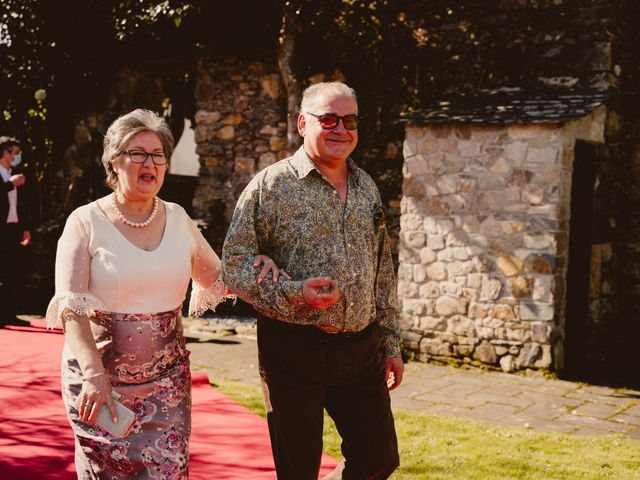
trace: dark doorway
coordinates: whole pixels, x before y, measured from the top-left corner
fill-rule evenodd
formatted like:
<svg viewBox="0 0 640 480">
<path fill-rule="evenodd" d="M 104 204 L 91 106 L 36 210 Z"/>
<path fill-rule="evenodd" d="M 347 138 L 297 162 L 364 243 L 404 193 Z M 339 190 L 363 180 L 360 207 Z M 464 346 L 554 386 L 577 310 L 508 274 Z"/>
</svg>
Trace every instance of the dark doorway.
<svg viewBox="0 0 640 480">
<path fill-rule="evenodd" d="M 578 141 L 575 146 L 575 157 L 572 177 L 568 267 L 566 282 L 567 297 L 565 323 L 565 367 L 563 373 L 568 378 L 585 380 L 595 373 L 594 369 L 601 370 L 602 366 L 594 354 L 591 342 L 589 302 L 591 259 L 594 201 L 594 195 L 597 167 L 596 145 Z"/>
<path fill-rule="evenodd" d="M 606 267 L 602 253 L 611 243 L 611 230 L 604 212 L 610 208 L 610 192 L 606 192 L 606 184 L 599 184 L 598 178 L 599 160 L 599 146 L 584 142 L 576 142 L 575 157 L 572 178 L 568 265 L 566 288 L 565 347 L 565 365 L 561 373 L 564 378 L 603 385 L 637 388 L 639 384 L 636 370 L 629 367 L 629 360 L 624 353 L 631 351 L 632 331 L 624 325 L 620 315 L 615 313 L 611 306 L 614 300 L 612 292 L 602 289 L 602 275 Z"/>
</svg>

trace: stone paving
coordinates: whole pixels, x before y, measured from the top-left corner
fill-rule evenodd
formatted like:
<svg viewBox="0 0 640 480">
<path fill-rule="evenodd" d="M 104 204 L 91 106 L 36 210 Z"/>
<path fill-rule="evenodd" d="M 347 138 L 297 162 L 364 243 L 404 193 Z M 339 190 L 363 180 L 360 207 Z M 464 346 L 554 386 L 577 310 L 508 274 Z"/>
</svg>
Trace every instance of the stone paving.
<svg viewBox="0 0 640 480">
<path fill-rule="evenodd" d="M 589 435 L 620 434 L 640 441 L 640 391 L 619 389 L 551 379 L 459 368 L 414 362 L 406 364 L 403 384 L 391 394 L 394 409 L 407 409 L 465 418 L 480 422 L 529 428 L 538 430 Z M 185 332 L 188 338 L 188 347 L 192 353 L 192 369 L 208 372 L 211 382 L 219 380 L 240 382 L 259 387 L 255 321 L 249 318 L 228 317 L 211 319 L 185 319 Z"/>
</svg>

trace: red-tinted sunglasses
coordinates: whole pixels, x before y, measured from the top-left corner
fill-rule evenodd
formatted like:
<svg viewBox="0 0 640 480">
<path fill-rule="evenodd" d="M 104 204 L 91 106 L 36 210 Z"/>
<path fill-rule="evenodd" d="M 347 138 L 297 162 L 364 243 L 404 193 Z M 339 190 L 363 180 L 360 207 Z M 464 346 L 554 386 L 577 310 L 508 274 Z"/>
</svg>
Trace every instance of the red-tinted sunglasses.
<svg viewBox="0 0 640 480">
<path fill-rule="evenodd" d="M 343 116 L 339 116 L 335 114 L 324 114 L 320 115 L 307 112 L 310 115 L 318 119 L 322 128 L 326 130 L 331 130 L 335 129 L 338 125 L 339 121 L 342 120 L 343 125 L 345 129 L 349 130 L 353 130 L 357 129 L 360 118 L 355 114 L 351 114 Z"/>
</svg>

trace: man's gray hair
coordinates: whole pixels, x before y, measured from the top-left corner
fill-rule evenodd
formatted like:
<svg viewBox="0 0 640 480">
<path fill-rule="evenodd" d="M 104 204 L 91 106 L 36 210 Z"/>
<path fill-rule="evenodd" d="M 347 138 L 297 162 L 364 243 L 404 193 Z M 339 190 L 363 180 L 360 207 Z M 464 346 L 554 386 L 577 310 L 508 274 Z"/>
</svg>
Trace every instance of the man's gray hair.
<svg viewBox="0 0 640 480">
<path fill-rule="evenodd" d="M 318 95 L 326 92 L 330 92 L 338 95 L 351 97 L 357 103 L 357 99 L 355 90 L 344 83 L 337 81 L 332 82 L 322 82 L 314 84 L 306 88 L 303 93 L 300 108 L 300 113 L 307 113 L 314 100 Z M 310 112 L 313 113 L 317 113 L 321 114 L 326 112 Z"/>
<path fill-rule="evenodd" d="M 174 139 L 171 131 L 165 120 L 153 111 L 142 109 L 137 109 L 120 117 L 113 122 L 108 129 L 105 135 L 103 143 L 104 149 L 102 157 L 102 162 L 107 175 L 106 184 L 115 191 L 118 186 L 118 175 L 113 167 L 113 163 L 118 156 L 123 153 L 126 146 L 130 139 L 137 134 L 143 132 L 150 132 L 157 135 L 162 145 L 165 156 L 170 159 L 174 149 Z"/>
</svg>

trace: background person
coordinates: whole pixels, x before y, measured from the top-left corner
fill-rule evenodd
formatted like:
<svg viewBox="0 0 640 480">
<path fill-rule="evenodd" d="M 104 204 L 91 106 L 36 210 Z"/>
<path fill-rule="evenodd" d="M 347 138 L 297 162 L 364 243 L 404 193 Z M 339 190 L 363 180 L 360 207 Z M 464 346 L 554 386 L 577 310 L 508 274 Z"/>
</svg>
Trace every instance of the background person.
<svg viewBox="0 0 640 480">
<path fill-rule="evenodd" d="M 0 280 L 2 284 L 0 301 L 2 312 L 0 316 L 0 325 L 28 325 L 29 323 L 16 318 L 17 310 L 17 299 L 20 298 L 19 292 L 24 278 L 22 249 L 31 243 L 28 199 L 24 187 L 26 180 L 25 175 L 16 170 L 22 159 L 20 144 L 18 140 L 12 137 L 2 136 L 0 140 L 0 260 L 1 270 Z"/>
<path fill-rule="evenodd" d="M 223 250 L 223 266 L 226 280 L 236 294 L 258 310 L 258 341 L 260 370 L 264 384 L 272 449 L 279 480 L 317 480 L 322 450 L 323 409 L 332 417 L 343 440 L 342 451 L 346 460 L 342 474 L 345 479 L 386 479 L 399 465 L 397 442 L 388 389 L 397 387 L 402 380 L 403 366 L 400 355 L 400 341 L 394 274 L 381 200 L 373 180 L 349 158 L 358 141 L 356 92 L 341 82 L 314 84 L 304 91 L 298 123 L 298 131 L 304 138 L 304 144 L 294 155 L 263 170 L 251 181 L 239 198 Z M 291 275 L 292 280 L 256 283 L 252 264 L 254 255 L 264 252 Z"/>
</svg>

